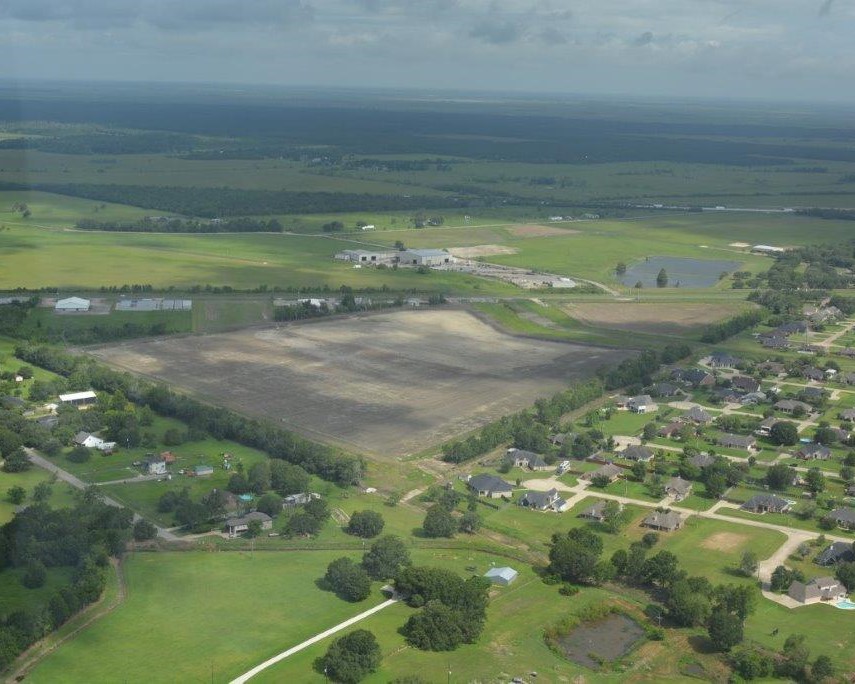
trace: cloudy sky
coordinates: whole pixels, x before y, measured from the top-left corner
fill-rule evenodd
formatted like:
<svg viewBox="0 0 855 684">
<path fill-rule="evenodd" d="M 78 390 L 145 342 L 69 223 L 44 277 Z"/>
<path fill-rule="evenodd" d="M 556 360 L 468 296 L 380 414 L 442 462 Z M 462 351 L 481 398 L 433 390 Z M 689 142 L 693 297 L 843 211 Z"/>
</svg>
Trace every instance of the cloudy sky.
<svg viewBox="0 0 855 684">
<path fill-rule="evenodd" d="M 402 87 L 483 90 L 749 97 L 797 100 L 855 100 L 855 0 L 0 0 L 0 76 L 16 78 L 231 82 L 309 85 Z"/>
</svg>

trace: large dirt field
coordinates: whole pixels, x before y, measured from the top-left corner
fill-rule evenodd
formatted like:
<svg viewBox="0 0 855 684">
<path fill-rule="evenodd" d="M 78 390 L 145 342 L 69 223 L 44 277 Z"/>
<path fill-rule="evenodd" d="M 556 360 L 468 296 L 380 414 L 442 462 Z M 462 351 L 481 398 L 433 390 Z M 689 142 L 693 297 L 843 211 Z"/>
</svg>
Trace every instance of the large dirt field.
<svg viewBox="0 0 855 684">
<path fill-rule="evenodd" d="M 384 313 L 210 335 L 130 342 L 98 349 L 92 353 L 110 364 L 174 384 L 208 400 L 254 416 L 270 419 L 308 436 L 378 456 L 400 456 L 419 451 L 533 403 L 537 397 L 551 395 L 574 380 L 591 375 L 599 365 L 618 362 L 631 352 L 522 338 L 501 333 L 462 310 L 446 309 Z"/>
<path fill-rule="evenodd" d="M 702 303 L 698 302 L 672 302 L 652 303 L 624 302 L 612 303 L 604 302 L 568 304 L 562 307 L 565 312 L 579 321 L 593 326 L 646 333 L 680 334 L 735 315 L 749 306 L 743 302 Z"/>
</svg>

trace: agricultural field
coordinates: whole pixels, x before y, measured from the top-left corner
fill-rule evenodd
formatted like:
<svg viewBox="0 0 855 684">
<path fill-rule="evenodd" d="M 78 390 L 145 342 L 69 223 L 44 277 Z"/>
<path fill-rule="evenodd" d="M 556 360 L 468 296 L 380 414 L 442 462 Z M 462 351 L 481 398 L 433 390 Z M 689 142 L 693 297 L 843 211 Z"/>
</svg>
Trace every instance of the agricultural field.
<svg viewBox="0 0 855 684">
<path fill-rule="evenodd" d="M 118 367 L 179 385 L 206 399 L 292 427 L 305 434 L 385 457 L 416 452 L 531 404 L 536 397 L 553 394 L 577 379 L 589 377 L 597 367 L 628 357 L 631 352 L 521 339 L 500 333 L 463 310 L 441 309 L 377 314 L 242 332 L 106 346 L 93 351 L 96 357 Z"/>
</svg>

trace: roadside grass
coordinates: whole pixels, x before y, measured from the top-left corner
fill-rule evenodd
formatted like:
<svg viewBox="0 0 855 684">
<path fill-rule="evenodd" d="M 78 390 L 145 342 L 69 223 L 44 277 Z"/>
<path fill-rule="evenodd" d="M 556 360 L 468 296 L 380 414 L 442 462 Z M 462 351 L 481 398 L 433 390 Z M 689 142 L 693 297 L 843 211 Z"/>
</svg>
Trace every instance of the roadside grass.
<svg viewBox="0 0 855 684">
<path fill-rule="evenodd" d="M 142 326 L 148 331 L 154 326 L 163 326 L 162 334 L 191 332 L 191 313 L 184 311 L 149 311 L 141 312 L 115 311 L 102 315 L 56 315 L 52 308 L 38 307 L 31 310 L 24 323 L 17 332 L 24 338 L 37 339 L 42 336 L 59 337 L 64 339 L 66 335 L 79 335 L 97 328 L 106 332 L 92 333 L 99 339 L 112 334 L 120 337 L 127 326 Z"/>
<path fill-rule="evenodd" d="M 835 528 L 831 530 L 824 530 L 820 527 L 816 518 L 804 520 L 793 514 L 767 513 L 760 515 L 737 509 L 722 507 L 717 512 L 728 517 L 757 520 L 768 523 L 785 526 L 816 533 L 816 535 L 827 534 L 855 539 L 855 531 L 847 530 L 840 528 Z"/>
<path fill-rule="evenodd" d="M 23 487 L 27 493 L 27 497 L 23 505 L 28 505 L 32 503 L 33 490 L 38 483 L 45 482 L 52 483 L 52 492 L 47 502 L 53 508 L 61 508 L 73 505 L 74 501 L 74 489 L 65 483 L 54 479 L 53 475 L 40 468 L 34 466 L 24 472 L 10 473 L 0 469 L 0 524 L 4 524 L 13 518 L 16 506 L 9 502 L 7 494 L 9 489 L 15 486 Z"/>
</svg>

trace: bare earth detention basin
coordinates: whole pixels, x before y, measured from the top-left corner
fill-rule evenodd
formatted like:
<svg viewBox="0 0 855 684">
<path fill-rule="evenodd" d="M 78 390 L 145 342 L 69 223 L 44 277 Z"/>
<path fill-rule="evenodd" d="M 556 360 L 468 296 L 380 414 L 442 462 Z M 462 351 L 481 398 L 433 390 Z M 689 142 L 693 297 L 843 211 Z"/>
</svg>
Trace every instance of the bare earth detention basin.
<svg viewBox="0 0 855 684">
<path fill-rule="evenodd" d="M 366 316 L 337 317 L 310 323 L 280 325 L 227 333 L 133 341 L 92 350 L 92 354 L 113 365 L 179 386 L 206 400 L 293 429 L 308 436 L 381 456 L 396 456 L 420 451 L 532 404 L 537 397 L 551 395 L 579 379 L 590 377 L 600 365 L 617 363 L 634 352 L 515 337 L 498 331 L 465 311 L 445 308 L 421 311 L 399 311 Z"/>
<path fill-rule="evenodd" d="M 605 618 L 594 622 L 581 624 L 567 634 L 556 639 L 557 645 L 565 656 L 573 662 L 592 669 L 597 669 L 604 663 L 611 663 L 626 655 L 645 635 L 643 628 L 631 618 L 621 614 L 612 614 Z"/>
</svg>

